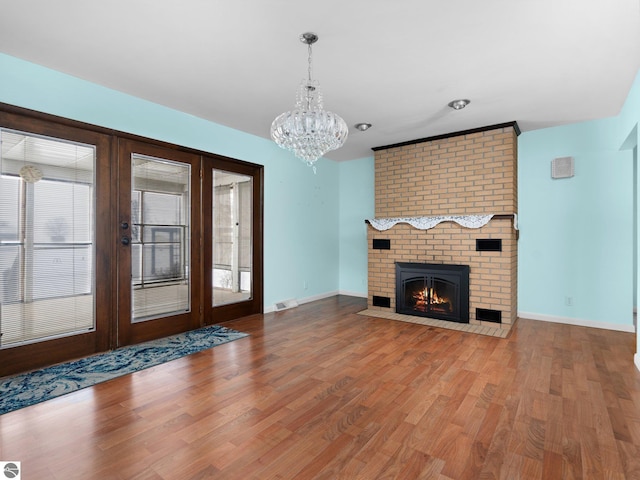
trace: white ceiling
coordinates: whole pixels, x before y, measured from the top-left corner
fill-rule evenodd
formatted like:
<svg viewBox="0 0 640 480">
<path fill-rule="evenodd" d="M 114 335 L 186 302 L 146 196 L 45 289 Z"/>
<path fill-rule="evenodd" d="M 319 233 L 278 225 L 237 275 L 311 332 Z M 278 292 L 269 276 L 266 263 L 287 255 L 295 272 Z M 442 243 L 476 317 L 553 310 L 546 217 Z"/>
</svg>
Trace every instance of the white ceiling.
<svg viewBox="0 0 640 480">
<path fill-rule="evenodd" d="M 306 76 L 307 50 L 297 37 L 308 30 L 321 37 L 313 49 L 314 78 L 320 82 L 326 109 L 343 116 L 351 130 L 345 146 L 326 156 L 337 161 L 371 156 L 370 148 L 516 120 L 522 131 L 616 115 L 623 104 L 640 65 L 640 0 L 271 0 L 56 0 L 0 0 L 0 51 L 41 65 L 268 139 L 272 119 L 293 107 L 297 85 Z M 468 98 L 472 102 L 465 110 L 453 111 L 446 104 L 456 98 Z M 359 132 L 352 127 L 360 121 L 374 124 L 368 132 Z"/>
</svg>

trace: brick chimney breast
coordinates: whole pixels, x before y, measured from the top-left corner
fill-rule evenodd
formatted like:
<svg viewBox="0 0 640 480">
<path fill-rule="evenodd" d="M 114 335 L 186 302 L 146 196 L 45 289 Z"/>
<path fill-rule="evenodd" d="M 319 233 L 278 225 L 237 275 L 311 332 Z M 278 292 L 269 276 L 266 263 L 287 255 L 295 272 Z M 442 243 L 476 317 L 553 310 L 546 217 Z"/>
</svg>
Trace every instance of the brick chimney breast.
<svg viewBox="0 0 640 480">
<path fill-rule="evenodd" d="M 476 318 L 476 309 L 501 311 L 502 329 L 510 329 L 517 317 L 517 231 L 514 227 L 514 216 L 517 212 L 517 142 L 518 128 L 516 122 L 412 143 L 375 149 L 375 217 L 380 218 L 455 215 L 492 215 L 496 216 L 485 226 L 477 229 L 466 228 L 452 222 L 444 222 L 428 230 L 420 230 L 406 224 L 398 224 L 389 230 L 379 231 L 368 225 L 368 271 L 369 309 L 390 310 L 373 306 L 372 297 L 389 297 L 391 301 L 390 311 L 395 311 L 395 262 L 406 262 L 470 265 L 469 303 L 471 324 L 485 324 Z M 476 251 L 476 240 L 500 239 L 503 251 Z M 373 249 L 373 240 L 389 241 L 390 249 Z"/>
</svg>

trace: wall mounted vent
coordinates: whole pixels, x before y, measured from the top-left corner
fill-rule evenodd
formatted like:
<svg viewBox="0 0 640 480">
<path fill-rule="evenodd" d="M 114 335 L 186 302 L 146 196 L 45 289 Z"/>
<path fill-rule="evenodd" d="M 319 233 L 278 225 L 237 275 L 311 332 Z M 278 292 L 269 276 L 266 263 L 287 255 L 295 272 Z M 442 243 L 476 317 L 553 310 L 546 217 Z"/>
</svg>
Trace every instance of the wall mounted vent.
<svg viewBox="0 0 640 480">
<path fill-rule="evenodd" d="M 476 239 L 476 251 L 487 251 L 502 252 L 502 239 Z"/>
<path fill-rule="evenodd" d="M 574 176 L 574 157 L 559 157 L 552 160 L 552 170 L 551 175 L 553 179 L 569 178 Z"/>
<path fill-rule="evenodd" d="M 390 245 L 390 239 L 373 239 L 372 245 L 374 250 L 375 249 L 390 250 L 391 246 Z"/>
<path fill-rule="evenodd" d="M 373 295 L 372 300 L 372 305 L 375 306 L 381 307 L 390 308 L 391 303 L 390 301 L 390 297 L 379 296 Z"/>
<path fill-rule="evenodd" d="M 476 308 L 476 320 L 481 321 L 497 323 L 502 323 L 501 316 L 501 311 L 489 309 Z"/>
</svg>

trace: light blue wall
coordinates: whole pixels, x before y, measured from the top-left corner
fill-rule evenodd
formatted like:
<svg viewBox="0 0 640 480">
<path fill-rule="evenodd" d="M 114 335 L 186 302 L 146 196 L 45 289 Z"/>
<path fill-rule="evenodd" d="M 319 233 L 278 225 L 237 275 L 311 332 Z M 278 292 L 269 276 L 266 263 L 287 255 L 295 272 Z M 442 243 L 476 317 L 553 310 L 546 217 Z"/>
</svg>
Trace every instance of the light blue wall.
<svg viewBox="0 0 640 480">
<path fill-rule="evenodd" d="M 269 309 L 276 301 L 317 296 L 337 291 L 339 282 L 339 168 L 337 163 L 324 159 L 318 162 L 317 175 L 308 167 L 269 140 L 235 130 L 180 112 L 5 55 L 0 53 L 0 102 L 6 103 L 142 136 L 265 165 L 265 308 Z"/>
<path fill-rule="evenodd" d="M 286 154 L 286 161 L 273 164 L 265 168 L 265 306 L 268 307 L 277 301 L 291 299 L 302 300 L 337 290 L 338 281 L 339 235 L 338 212 L 339 208 L 338 167 L 336 162 L 320 160 L 317 165 L 317 174 L 300 161 Z"/>
<path fill-rule="evenodd" d="M 631 149 L 634 163 L 635 185 L 636 189 L 634 193 L 635 218 L 634 227 L 636 228 L 634 238 L 635 242 L 634 257 L 635 262 L 634 267 L 634 281 L 636 305 L 637 308 L 637 299 L 640 298 L 640 281 L 638 263 L 640 247 L 638 243 L 640 239 L 640 212 L 638 206 L 639 201 L 638 196 L 639 195 L 638 188 L 640 185 L 640 167 L 638 164 L 638 145 L 640 142 L 640 70 L 632 87 L 620 114 L 620 122 L 622 126 L 620 130 L 620 141 L 624 141 L 624 148 Z M 636 321 L 636 346 L 635 363 L 638 369 L 640 369 L 640 329 L 637 328 L 637 319 Z"/>
<path fill-rule="evenodd" d="M 367 254 L 365 218 L 374 215 L 374 170 L 372 157 L 341 163 L 320 159 L 317 174 L 267 139 L 250 135 L 11 57 L 0 54 L 0 102 L 6 103 L 264 165 L 265 169 L 265 308 L 280 300 L 314 298 L 339 291 L 366 296 Z M 523 133 L 519 138 L 519 208 L 521 233 L 519 245 L 519 311 L 613 325 L 631 325 L 634 294 L 633 237 L 633 163 L 637 158 L 637 128 L 640 112 L 640 82 L 637 77 L 621 114 L 613 118 Z M 560 156 L 573 156 L 576 161 L 576 177 L 564 180 L 550 180 L 550 160 Z M 573 306 L 565 305 L 565 297 L 572 297 Z M 622 281 L 600 281 L 596 278 L 616 278 Z"/>
<path fill-rule="evenodd" d="M 518 312 L 576 319 L 577 323 L 610 324 L 615 328 L 632 329 L 634 300 L 634 202 L 634 152 L 624 143 L 638 121 L 637 100 L 640 87 L 637 79 L 623 110 L 617 117 L 527 132 L 519 136 L 519 220 L 520 224 L 518 306 Z M 575 178 L 554 180 L 550 178 L 550 163 L 553 158 L 571 156 L 575 159 Z M 567 305 L 567 297 L 571 297 L 572 305 Z"/>
<path fill-rule="evenodd" d="M 367 296 L 367 272 L 368 268 L 367 229 L 364 219 L 373 217 L 375 212 L 374 195 L 374 156 L 340 163 L 340 205 L 339 220 L 340 228 L 339 289 L 342 293 L 365 297 Z"/>
</svg>

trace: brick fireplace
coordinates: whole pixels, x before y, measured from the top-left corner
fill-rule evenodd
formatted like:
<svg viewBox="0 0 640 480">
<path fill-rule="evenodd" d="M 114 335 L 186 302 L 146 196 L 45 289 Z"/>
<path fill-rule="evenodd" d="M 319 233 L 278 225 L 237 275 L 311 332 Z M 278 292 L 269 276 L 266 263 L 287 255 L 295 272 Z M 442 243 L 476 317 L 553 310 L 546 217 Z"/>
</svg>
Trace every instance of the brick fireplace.
<svg viewBox="0 0 640 480">
<path fill-rule="evenodd" d="M 444 221 L 429 229 L 419 229 L 403 221 L 382 232 L 368 224 L 368 306 L 369 310 L 396 311 L 396 267 L 397 263 L 452 265 L 469 266 L 469 324 L 490 326 L 508 330 L 515 322 L 517 314 L 517 231 L 514 227 L 517 210 L 517 124 L 513 122 L 470 131 L 383 147 L 375 148 L 375 218 L 380 219 L 403 217 L 421 217 L 490 215 L 491 219 L 481 228 L 467 228 L 453 221 Z"/>
</svg>

